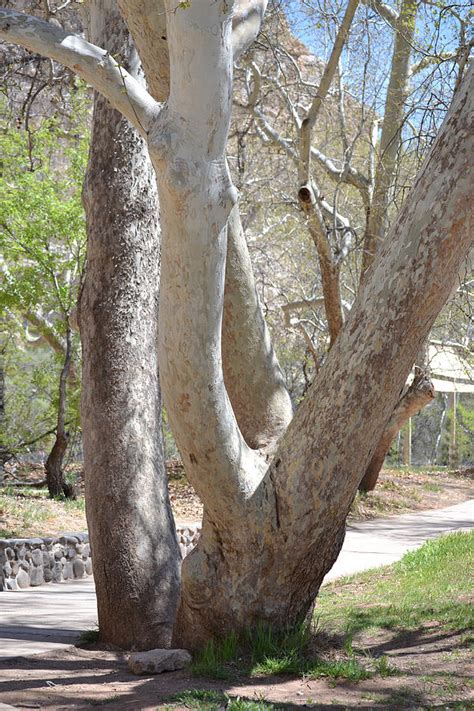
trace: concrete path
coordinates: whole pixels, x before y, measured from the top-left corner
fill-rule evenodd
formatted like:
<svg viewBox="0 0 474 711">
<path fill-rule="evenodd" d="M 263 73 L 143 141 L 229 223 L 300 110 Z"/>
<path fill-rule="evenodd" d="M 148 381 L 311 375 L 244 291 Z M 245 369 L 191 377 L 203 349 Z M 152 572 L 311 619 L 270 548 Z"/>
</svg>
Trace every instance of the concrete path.
<svg viewBox="0 0 474 711">
<path fill-rule="evenodd" d="M 48 585 L 16 592 L 0 592 L 0 658 L 31 655 L 67 646 L 76 641 L 81 631 L 96 628 L 97 622 L 94 581 L 88 579 L 80 581 Z M 348 526 L 346 537 L 340 556 L 325 581 L 396 561 L 408 550 L 419 547 L 425 541 L 445 533 L 474 527 L 474 499 L 448 508 L 352 524 Z"/>
<path fill-rule="evenodd" d="M 409 550 L 416 549 L 426 541 L 442 534 L 459 530 L 467 530 L 474 527 L 474 499 L 447 508 L 401 515 L 394 517 L 377 519 L 348 524 L 346 536 L 342 550 L 334 566 L 325 578 L 325 582 L 344 576 L 397 561 Z"/>
</svg>

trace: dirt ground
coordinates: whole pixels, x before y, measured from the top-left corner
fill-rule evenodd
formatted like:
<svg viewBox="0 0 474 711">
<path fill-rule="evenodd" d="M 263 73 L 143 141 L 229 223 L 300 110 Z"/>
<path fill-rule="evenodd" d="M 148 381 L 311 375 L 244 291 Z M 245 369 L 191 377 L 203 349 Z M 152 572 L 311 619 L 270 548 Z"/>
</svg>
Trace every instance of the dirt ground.
<svg viewBox="0 0 474 711">
<path fill-rule="evenodd" d="M 224 692 L 232 697 L 275 704 L 275 708 L 350 709 L 472 709 L 474 705 L 472 681 L 474 671 L 465 637 L 438 629 L 435 622 L 422 629 L 402 634 L 384 633 L 376 637 L 365 637 L 362 641 L 367 653 L 374 656 L 387 655 L 393 674 L 385 677 L 378 675 L 359 682 L 321 679 L 313 680 L 282 676 L 248 678 L 236 676 L 233 681 L 216 681 L 194 678 L 186 671 L 168 673 L 153 677 L 136 677 L 128 672 L 124 655 L 104 649 L 71 648 L 53 653 L 46 653 L 29 658 L 0 661 L 0 702 L 20 708 L 63 709 L 86 709 L 105 704 L 109 710 L 187 709 L 169 698 L 185 690 L 204 689 Z"/>
<path fill-rule="evenodd" d="M 432 470 L 428 469 L 420 470 L 387 469 L 382 472 L 377 488 L 365 496 L 357 495 L 349 519 L 354 521 L 399 514 L 412 511 L 441 508 L 474 498 L 474 473 L 473 469 L 460 471 Z M 83 482 L 79 472 L 78 485 L 78 500 L 74 502 L 53 501 L 37 491 L 25 493 L 19 488 L 5 496 L 0 488 L 0 537 L 10 537 L 10 530 L 17 536 L 41 536 L 56 535 L 61 532 L 84 531 L 87 527 L 82 496 L 83 492 Z M 167 465 L 171 503 L 176 519 L 183 521 L 193 521 L 202 519 L 202 506 L 192 487 L 184 476 L 181 463 L 171 460 Z M 15 480 L 7 475 L 6 484 L 19 480 L 40 481 L 44 475 L 42 467 L 15 472 Z"/>
</svg>

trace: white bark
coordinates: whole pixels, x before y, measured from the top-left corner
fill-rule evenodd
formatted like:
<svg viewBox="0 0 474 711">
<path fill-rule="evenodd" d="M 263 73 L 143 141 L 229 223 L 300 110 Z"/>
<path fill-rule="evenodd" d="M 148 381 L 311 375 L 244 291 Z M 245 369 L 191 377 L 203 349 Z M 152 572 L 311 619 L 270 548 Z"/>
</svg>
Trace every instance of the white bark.
<svg viewBox="0 0 474 711">
<path fill-rule="evenodd" d="M 247 444 L 254 449 L 263 449 L 269 453 L 286 429 L 293 415 L 292 405 L 274 349 L 261 307 L 254 280 L 251 262 L 237 204 L 229 215 L 222 339 L 222 353 L 224 381 L 240 430 Z"/>
<path fill-rule="evenodd" d="M 259 481 L 261 472 L 260 458 L 245 442 L 239 430 L 224 384 L 221 356 L 221 335 L 228 217 L 237 197 L 228 173 L 225 154 L 232 99 L 232 5 L 192 3 L 190 8 L 173 8 L 171 1 L 167 6 L 171 78 L 170 98 L 159 123 L 150 135 L 150 152 L 158 174 L 163 235 L 160 304 L 159 355 L 163 393 L 172 429 L 189 477 L 204 504 L 207 516 L 223 524 L 235 518 Z M 219 502 L 215 497 L 216 490 L 220 492 Z"/>
<path fill-rule="evenodd" d="M 378 159 L 372 198 L 367 222 L 362 269 L 362 276 L 371 265 L 384 238 L 387 225 L 388 210 L 396 169 L 396 164 L 401 138 L 401 133 L 405 116 L 405 104 L 407 97 L 410 72 L 410 60 L 414 38 L 417 7 L 413 0 L 403 0 L 399 15 L 394 26 L 395 31 L 394 48 L 387 91 Z"/>
<path fill-rule="evenodd" d="M 0 39 L 20 45 L 33 52 L 45 55 L 71 69 L 109 100 L 113 107 L 120 111 L 142 135 L 146 136 L 150 123 L 158 108 L 156 104 L 143 86 L 118 64 L 108 52 L 57 26 L 34 17 L 5 8 L 0 8 Z"/>
<path fill-rule="evenodd" d="M 234 518 L 232 531 L 224 524 L 217 529 L 206 522 L 197 549 L 184 561 L 182 594 L 176 634 L 177 640 L 193 646 L 212 636 L 225 635 L 229 630 L 244 629 L 258 621 L 281 626 L 301 620 L 311 606 L 325 573 L 329 570 L 343 541 L 345 519 L 361 478 L 399 398 L 409 370 L 436 317 L 449 294 L 461 264 L 472 244 L 472 211 L 468 201 L 472 179 L 471 157 L 474 141 L 471 117 L 474 103 L 473 68 L 457 96 L 390 235 L 359 294 L 345 326 L 281 442 L 273 462 L 244 509 L 239 525 Z M 221 493 L 216 489 L 214 508 Z"/>
</svg>

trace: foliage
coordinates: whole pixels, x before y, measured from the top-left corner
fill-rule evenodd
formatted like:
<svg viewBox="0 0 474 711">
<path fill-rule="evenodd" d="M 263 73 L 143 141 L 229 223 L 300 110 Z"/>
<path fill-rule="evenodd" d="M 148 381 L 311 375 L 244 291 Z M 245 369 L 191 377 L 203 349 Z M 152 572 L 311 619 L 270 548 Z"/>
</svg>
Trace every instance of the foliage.
<svg viewBox="0 0 474 711">
<path fill-rule="evenodd" d="M 72 110 L 68 117 L 50 117 L 24 127 L 16 127 L 5 103 L 0 108 L 0 154 L 2 158 L 2 173 L 0 177 L 0 241 L 2 282 L 0 286 L 0 306 L 4 315 L 1 324 L 1 347 L 6 380 L 6 403 L 2 437 L 7 447 L 15 450 L 54 426 L 58 404 L 58 380 L 64 357 L 64 339 L 67 321 L 76 302 L 85 256 L 85 223 L 81 200 L 81 187 L 87 160 L 88 140 L 88 100 L 82 88 L 71 95 Z M 73 339 L 73 371 L 77 376 L 70 379 L 66 421 L 78 424 L 79 377 L 79 340 L 76 335 Z M 46 436 L 42 444 L 49 444 Z"/>
</svg>

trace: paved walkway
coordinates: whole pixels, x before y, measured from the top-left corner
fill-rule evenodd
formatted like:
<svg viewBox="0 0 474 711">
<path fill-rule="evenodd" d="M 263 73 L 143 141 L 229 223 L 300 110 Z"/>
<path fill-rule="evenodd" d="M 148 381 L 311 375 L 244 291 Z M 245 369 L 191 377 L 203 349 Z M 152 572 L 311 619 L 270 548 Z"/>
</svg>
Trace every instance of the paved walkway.
<svg viewBox="0 0 474 711">
<path fill-rule="evenodd" d="M 0 658 L 30 655 L 68 646 L 75 641 L 82 630 L 93 629 L 97 624 L 95 593 L 93 580 L 85 580 L 48 585 L 16 592 L 0 592 Z M 419 547 L 425 541 L 445 533 L 474 527 L 474 499 L 448 508 L 357 523 L 348 525 L 346 537 L 340 556 L 325 581 L 396 561 L 408 550 Z"/>
</svg>

